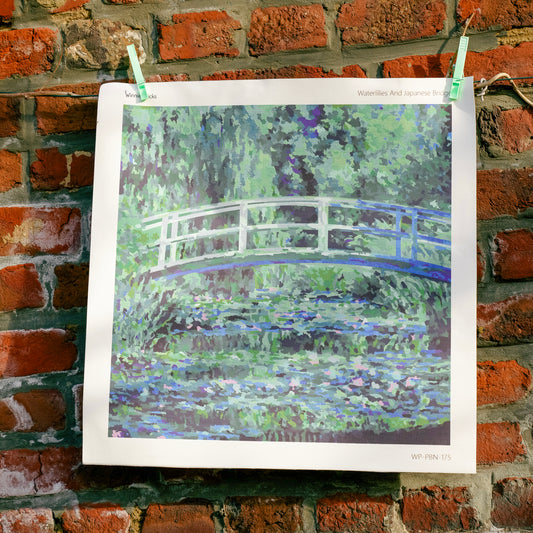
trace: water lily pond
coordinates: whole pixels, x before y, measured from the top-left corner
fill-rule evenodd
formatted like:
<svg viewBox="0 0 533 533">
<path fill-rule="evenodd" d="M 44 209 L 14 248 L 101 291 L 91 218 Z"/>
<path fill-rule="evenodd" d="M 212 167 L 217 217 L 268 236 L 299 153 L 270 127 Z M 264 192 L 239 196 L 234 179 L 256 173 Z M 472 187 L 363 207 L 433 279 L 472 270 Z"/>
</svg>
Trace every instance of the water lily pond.
<svg viewBox="0 0 533 533">
<path fill-rule="evenodd" d="M 268 265 L 240 272 L 228 271 L 187 276 L 180 280 L 169 280 L 151 301 L 146 292 L 140 302 L 144 314 L 123 309 L 114 332 L 115 353 L 112 366 L 109 425 L 109 436 L 129 438 L 204 439 L 317 442 L 422 443 L 445 444 L 449 442 L 450 384 L 448 284 L 398 273 L 387 273 L 334 265 Z M 129 323 L 135 315 L 135 328 Z"/>
</svg>

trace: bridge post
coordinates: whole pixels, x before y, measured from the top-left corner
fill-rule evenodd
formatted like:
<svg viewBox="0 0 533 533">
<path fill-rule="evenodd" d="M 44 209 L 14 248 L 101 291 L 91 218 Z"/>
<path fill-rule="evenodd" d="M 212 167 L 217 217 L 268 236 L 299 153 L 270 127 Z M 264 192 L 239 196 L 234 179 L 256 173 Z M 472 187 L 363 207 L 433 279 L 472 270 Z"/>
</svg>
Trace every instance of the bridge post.
<svg viewBox="0 0 533 533">
<path fill-rule="evenodd" d="M 403 212 L 402 210 L 397 208 L 396 210 L 395 217 L 396 244 L 396 258 L 401 259 L 402 257 L 402 234 L 401 223 Z"/>
<path fill-rule="evenodd" d="M 168 229 L 169 215 L 165 215 L 161 221 L 161 227 L 159 243 L 158 264 L 158 268 L 164 268 L 165 266 L 166 251 L 169 243 L 168 234 Z"/>
<path fill-rule="evenodd" d="M 328 209 L 329 203 L 328 199 L 320 198 L 318 200 L 318 247 L 319 251 L 324 252 L 328 252 L 328 230 L 329 226 L 328 222 L 329 218 Z"/>
<path fill-rule="evenodd" d="M 418 249 L 418 210 L 414 209 L 412 211 L 412 217 L 411 234 L 412 238 L 411 251 L 411 258 L 413 261 L 417 261 Z"/>
<path fill-rule="evenodd" d="M 240 204 L 239 217 L 239 252 L 244 252 L 247 247 L 247 237 L 248 215 L 248 204 L 245 200 Z"/>
</svg>

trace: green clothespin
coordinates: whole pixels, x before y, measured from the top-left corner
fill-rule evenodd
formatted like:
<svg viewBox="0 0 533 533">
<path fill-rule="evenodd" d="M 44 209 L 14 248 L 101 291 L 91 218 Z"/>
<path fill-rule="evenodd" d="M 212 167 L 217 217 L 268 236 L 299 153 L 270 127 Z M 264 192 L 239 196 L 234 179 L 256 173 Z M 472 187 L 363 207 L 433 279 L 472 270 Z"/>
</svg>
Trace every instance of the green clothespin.
<svg viewBox="0 0 533 533">
<path fill-rule="evenodd" d="M 462 96 L 463 80 L 464 82 L 463 73 L 464 67 L 468 45 L 469 38 L 464 36 L 463 35 L 460 39 L 454 71 L 453 75 L 451 91 L 450 92 L 450 100 L 456 100 Z"/>
<path fill-rule="evenodd" d="M 141 101 L 147 100 L 148 96 L 147 90 L 145 84 L 145 80 L 143 76 L 138 58 L 134 44 L 129 44 L 127 48 L 131 65 L 133 70 L 135 80 L 139 90 Z"/>
</svg>

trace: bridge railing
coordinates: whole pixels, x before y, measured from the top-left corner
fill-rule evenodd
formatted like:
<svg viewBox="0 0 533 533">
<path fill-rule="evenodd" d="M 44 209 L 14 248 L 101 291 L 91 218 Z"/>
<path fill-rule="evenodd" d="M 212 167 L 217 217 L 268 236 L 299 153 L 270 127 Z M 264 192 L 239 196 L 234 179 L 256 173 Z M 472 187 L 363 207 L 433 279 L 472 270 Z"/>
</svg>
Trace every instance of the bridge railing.
<svg viewBox="0 0 533 533">
<path fill-rule="evenodd" d="M 385 259 L 433 264 L 442 267 L 450 267 L 451 213 L 433 210 L 352 199 L 325 197 L 279 197 L 227 202 L 181 210 L 148 217 L 143 220 L 143 229 L 152 231 L 157 230 L 158 237 L 152 244 L 158 251 L 157 265 L 150 270 L 156 272 L 175 267 L 185 267 L 190 264 L 215 259 L 251 256 L 259 254 L 276 256 L 283 253 L 318 254 L 325 256 L 365 256 Z"/>
</svg>

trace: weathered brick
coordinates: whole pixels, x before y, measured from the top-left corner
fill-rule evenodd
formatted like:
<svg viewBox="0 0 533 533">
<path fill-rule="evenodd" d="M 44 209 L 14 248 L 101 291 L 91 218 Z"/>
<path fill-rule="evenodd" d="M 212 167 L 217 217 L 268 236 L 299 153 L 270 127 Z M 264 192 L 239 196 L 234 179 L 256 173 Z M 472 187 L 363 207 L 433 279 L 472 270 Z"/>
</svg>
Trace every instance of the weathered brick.
<svg viewBox="0 0 533 533">
<path fill-rule="evenodd" d="M 65 181 L 68 175 L 67 160 L 65 155 L 60 152 L 57 147 L 52 148 L 36 150 L 37 161 L 31 164 L 30 169 L 30 176 L 33 188 L 43 190 L 55 190 L 60 189 L 62 185 Z"/>
<path fill-rule="evenodd" d="M 60 152 L 57 147 L 45 149 L 36 149 L 37 161 L 31 164 L 30 169 L 30 177 L 33 188 L 37 190 L 58 190 L 62 188 L 68 188 L 72 189 L 92 185 L 93 181 L 94 161 L 94 154 L 86 152 L 75 152 L 72 154 L 64 154 Z"/>
<path fill-rule="evenodd" d="M 212 56 L 222 56 L 235 57 L 239 55 L 239 51 L 235 47 L 234 32 L 242 27 L 240 22 L 232 18 L 224 11 L 206 11 L 173 15 L 173 25 L 159 25 L 160 36 L 159 41 L 159 52 L 162 60 L 171 60 L 188 59 Z"/>
<path fill-rule="evenodd" d="M 0 400 L 1 413 L 0 416 L 0 431 L 43 432 L 51 429 L 55 430 L 64 429 L 65 425 L 65 402 L 63 397 L 60 392 L 54 389 L 40 389 L 27 392 L 21 392 L 16 394 L 9 398 Z M 7 407 L 8 413 L 4 413 Z M 1 416 L 4 414 L 8 416 Z"/>
<path fill-rule="evenodd" d="M 54 57 L 54 48 L 57 36 L 57 31 L 47 28 L 26 28 L 0 32 L 0 79 L 16 76 L 21 76 L 25 77 L 46 72 L 52 69 Z"/>
<path fill-rule="evenodd" d="M 77 477 L 77 471 L 81 464 L 81 449 L 72 447 L 64 448 L 48 448 L 40 452 L 41 474 L 35 481 L 35 489 L 38 494 L 53 494 L 61 492 L 65 490 L 78 490 L 80 487 Z"/>
<path fill-rule="evenodd" d="M 472 76 L 476 80 L 483 78 L 487 79 L 500 72 L 505 72 L 513 77 L 524 77 L 530 75 L 531 56 L 533 52 L 533 43 L 525 42 L 515 47 L 507 46 L 501 46 L 495 49 L 483 52 L 477 52 L 469 51 L 466 60 L 464 70 L 465 76 Z M 419 55 L 407 56 L 383 62 L 383 76 L 392 78 L 401 77 L 442 77 L 446 76 L 453 53 L 430 55 L 423 56 Z M 517 83 L 531 83 L 531 80 L 516 80 Z"/>
<path fill-rule="evenodd" d="M 78 9 L 87 3 L 90 0 L 37 0 L 39 4 L 47 9 L 50 13 L 54 14 L 63 13 L 74 10 Z"/>
<path fill-rule="evenodd" d="M 67 155 L 67 159 L 69 171 L 67 178 L 66 186 L 69 188 L 78 188 L 88 186 L 92 186 L 94 175 L 94 153 L 77 151 L 72 154 Z"/>
<path fill-rule="evenodd" d="M 495 111 L 494 115 L 496 124 L 502 139 L 503 148 L 512 154 L 521 153 L 533 149 L 533 109 L 529 108 L 516 108 L 503 111 Z M 483 142 L 483 138 L 481 135 L 481 141 Z"/>
<path fill-rule="evenodd" d="M 225 515 L 224 520 L 227 533 L 238 533 L 244 531 L 248 533 L 262 533 L 269 530 L 272 524 L 276 524 L 277 530 L 286 533 L 301 531 L 303 526 L 302 517 L 302 499 L 293 497 L 238 497 L 228 498 L 225 503 Z"/>
<path fill-rule="evenodd" d="M 529 478 L 510 477 L 501 480 L 493 485 L 491 520 L 495 526 L 502 528 L 525 528 L 529 529 L 533 523 L 533 480 Z"/>
<path fill-rule="evenodd" d="M 470 23 L 470 27 L 478 29 L 486 29 L 495 26 L 507 29 L 516 27 L 533 26 L 533 5 L 530 0 L 499 0 L 496 2 L 489 0 L 459 0 L 457 10 L 458 22 L 465 22 L 471 14 L 475 14 Z"/>
<path fill-rule="evenodd" d="M 477 425 L 477 465 L 487 465 L 501 463 L 511 463 L 518 460 L 523 461 L 527 453 L 522 437 L 519 424 L 508 422 L 498 422 L 496 423 L 486 423 Z"/>
<path fill-rule="evenodd" d="M 74 68 L 81 68 L 115 70 L 121 68 L 127 68 L 129 61 L 127 49 L 128 44 L 134 44 L 141 64 L 146 58 L 142 43 L 141 32 L 119 21 L 113 21 L 108 19 L 82 20 L 74 20 L 65 27 L 65 43 L 66 47 L 65 54 L 67 65 Z"/>
<path fill-rule="evenodd" d="M 533 209 L 533 168 L 524 168 L 520 169 L 494 170 L 477 171 L 477 216 L 479 220 L 490 219 L 504 215 L 516 217 L 519 213 L 528 209 Z"/>
<path fill-rule="evenodd" d="M 61 522 L 64 533 L 83 533 L 92 531 L 102 533 L 128 533 L 130 530 L 130 525 L 131 521 L 128 512 L 118 505 L 108 504 L 100 504 L 91 506 L 84 506 L 66 510 L 61 517 Z"/>
<path fill-rule="evenodd" d="M 527 341 L 533 337 L 533 295 L 528 294 L 522 295 L 523 294 L 510 297 L 502 301 L 488 304 L 478 304 L 477 314 L 478 334 L 478 339 L 484 343 L 510 344 Z"/>
<path fill-rule="evenodd" d="M 147 76 L 146 79 L 147 82 L 159 82 L 180 81 L 187 81 L 191 79 L 187 74 L 181 73 L 183 74 L 159 74 Z"/>
<path fill-rule="evenodd" d="M 386 0 L 377 0 L 371 3 L 364 0 L 355 0 L 341 6 L 336 24 L 342 32 L 342 41 L 344 45 L 366 44 L 381 45 L 398 41 L 406 41 L 436 35 L 443 29 L 446 18 L 446 3 L 441 0 L 434 1 L 424 0 L 399 0 L 392 3 Z"/>
<path fill-rule="evenodd" d="M 252 12 L 250 27 L 248 34 L 249 52 L 254 56 L 291 50 L 297 50 L 310 48 L 323 47 L 327 46 L 327 33 L 325 27 L 325 15 L 323 7 L 319 4 L 300 6 L 293 5 L 276 7 L 258 8 Z"/>
<path fill-rule="evenodd" d="M 22 185 L 22 158 L 20 153 L 13 153 L 6 150 L 0 150 L 0 193 L 13 189 Z"/>
<path fill-rule="evenodd" d="M 57 207 L 53 208 L 21 207 L 1 207 L 0 212 L 0 256 L 17 255 L 21 254 L 30 255 L 36 255 L 42 253 L 58 254 L 75 252 L 79 249 L 81 228 L 81 214 L 79 208 Z"/>
<path fill-rule="evenodd" d="M 494 362 L 490 361 L 479 362 L 477 366 L 477 402 L 478 406 L 492 404 L 507 404 L 525 398 L 531 388 L 532 382 L 532 376 L 530 370 L 521 366 L 515 360 Z"/>
<path fill-rule="evenodd" d="M 0 0 L 0 23 L 4 23 L 8 22 L 12 19 L 15 7 L 14 4 L 14 0 Z"/>
<path fill-rule="evenodd" d="M 390 496 L 374 497 L 363 494 L 338 494 L 322 498 L 317 503 L 316 512 L 318 531 L 332 533 L 341 533 L 349 531 L 364 531 L 368 533 L 385 533 L 389 531 L 387 522 L 393 507 L 393 501 Z"/>
<path fill-rule="evenodd" d="M 152 504 L 148 506 L 143 526 L 143 533 L 214 533 L 215 529 L 213 518 L 213 507 L 211 503 L 200 501 L 192 501 L 166 505 Z"/>
<path fill-rule="evenodd" d="M 10 450 L 0 451 L 0 497 L 14 497 L 35 494 L 35 479 L 40 476 L 41 467 L 40 463 L 39 452 L 34 450 L 27 450 L 14 449 Z"/>
<path fill-rule="evenodd" d="M 70 370 L 77 358 L 77 349 L 72 339 L 72 334 L 63 330 L 52 329 L 50 330 L 33 330 L 29 331 L 19 330 L 0 331 L 0 377 L 7 377 L 24 376 L 34 374 Z"/>
<path fill-rule="evenodd" d="M 448 487 L 429 486 L 421 489 L 406 490 L 402 502 L 402 520 L 409 531 L 418 532 L 424 532 L 474 529 L 480 525 L 476 509 L 473 505 L 470 491 L 465 487 Z"/>
<path fill-rule="evenodd" d="M 477 249 L 477 281 L 479 284 L 482 280 L 484 276 L 486 267 L 486 261 L 483 253 L 481 249 L 478 244 Z"/>
<path fill-rule="evenodd" d="M 96 129 L 97 97 L 86 98 L 66 97 L 39 96 L 35 98 L 36 102 L 35 116 L 37 120 L 37 129 L 39 134 L 44 135 L 94 130 Z M 98 95 L 100 83 L 64 85 L 49 88 L 52 90 L 62 92 L 69 92 L 81 95 Z"/>
<path fill-rule="evenodd" d="M 9 497 L 35 495 L 55 494 L 67 490 L 75 490 L 79 488 L 76 478 L 76 472 L 81 463 L 81 451 L 77 448 L 47 448 L 41 451 L 20 449 L 7 450 L 0 452 L 0 497 Z"/>
<path fill-rule="evenodd" d="M 0 312 L 9 312 L 17 309 L 30 308 L 39 308 L 44 306 L 45 302 L 44 294 L 35 265 L 31 264 L 23 264 L 3 268 L 0 271 Z"/>
<path fill-rule="evenodd" d="M 465 64 L 465 75 L 472 76 L 477 80 L 484 78 L 488 79 L 496 74 L 504 72 L 515 78 L 531 76 L 531 57 L 533 54 L 533 42 L 524 42 L 515 47 L 507 45 L 483 52 L 468 52 Z M 532 84 L 533 80 L 529 79 L 517 79 L 514 83 L 521 84 Z M 501 83 L 508 83 L 503 80 Z"/>
<path fill-rule="evenodd" d="M 492 255 L 493 257 L 494 273 L 497 279 L 508 281 L 525 279 L 533 277 L 533 231 L 526 229 L 519 229 L 500 232 L 495 236 L 494 241 L 496 248 Z"/>
<path fill-rule="evenodd" d="M 89 264 L 63 264 L 55 267 L 54 272 L 58 281 L 54 294 L 53 303 L 54 307 L 58 308 L 69 309 L 75 307 L 85 307 L 87 304 L 88 278 Z"/>
<path fill-rule="evenodd" d="M 15 135 L 19 131 L 20 109 L 20 100 L 17 98 L 0 98 L 0 137 L 6 137 Z"/>
<path fill-rule="evenodd" d="M 54 533 L 55 527 L 53 514 L 51 509 L 43 508 L 22 508 L 24 509 L 11 510 L 0 512 L 0 532 L 5 533 Z"/>
<path fill-rule="evenodd" d="M 285 78 L 289 79 L 294 78 L 333 78 L 346 77 L 367 78 L 366 74 L 360 66 L 353 65 L 342 68 L 342 73 L 338 74 L 332 70 L 327 71 L 320 67 L 301 65 L 294 66 L 289 66 L 276 69 L 271 68 L 257 69 L 244 69 L 229 71 L 223 71 L 204 76 L 202 80 L 225 80 L 272 79 Z"/>
</svg>

